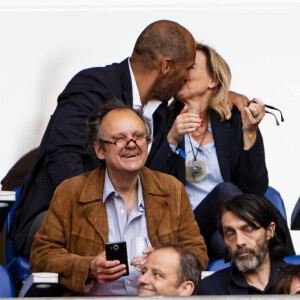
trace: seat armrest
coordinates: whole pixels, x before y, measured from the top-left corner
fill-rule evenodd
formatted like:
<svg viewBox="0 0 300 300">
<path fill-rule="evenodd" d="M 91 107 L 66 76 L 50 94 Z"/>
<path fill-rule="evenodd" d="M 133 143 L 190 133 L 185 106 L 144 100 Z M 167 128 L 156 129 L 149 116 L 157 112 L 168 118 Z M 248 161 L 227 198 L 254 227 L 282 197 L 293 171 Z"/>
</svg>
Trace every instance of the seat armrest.
<svg viewBox="0 0 300 300">
<path fill-rule="evenodd" d="M 32 273 L 25 282 L 18 296 L 19 297 L 43 297 L 52 296 L 55 290 L 59 283 L 58 278 L 58 273 L 51 273 L 42 272 L 38 273 Z"/>
</svg>

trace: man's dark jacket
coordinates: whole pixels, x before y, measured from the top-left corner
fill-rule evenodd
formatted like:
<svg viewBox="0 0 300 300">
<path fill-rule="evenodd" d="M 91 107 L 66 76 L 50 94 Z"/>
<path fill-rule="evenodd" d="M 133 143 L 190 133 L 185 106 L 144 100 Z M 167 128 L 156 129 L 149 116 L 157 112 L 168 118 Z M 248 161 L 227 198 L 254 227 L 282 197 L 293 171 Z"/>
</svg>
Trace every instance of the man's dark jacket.
<svg viewBox="0 0 300 300">
<path fill-rule="evenodd" d="M 287 264 L 283 261 L 279 260 L 280 261 L 273 261 L 271 264 L 271 271 L 269 281 L 264 291 L 261 291 L 256 288 L 252 286 L 248 285 L 242 273 L 238 271 L 235 267 L 229 267 L 225 269 L 218 271 L 209 276 L 205 278 L 201 281 L 199 291 L 198 289 L 197 294 L 202 295 L 239 295 L 262 294 L 271 294 L 274 286 L 277 280 L 280 267 L 281 267 Z"/>
<path fill-rule="evenodd" d="M 9 238 L 14 238 L 17 249 L 21 254 L 31 226 L 36 216 L 40 213 L 47 210 L 55 189 L 63 180 L 97 168 L 98 163 L 89 152 L 86 145 L 87 135 L 86 121 L 87 117 L 95 108 L 100 106 L 109 100 L 116 98 L 131 106 L 133 102 L 131 78 L 127 58 L 123 62 L 101 67 L 87 69 L 80 72 L 70 81 L 58 98 L 57 108 L 51 117 L 41 142 L 37 158 L 33 167 L 27 175 L 21 190 L 19 201 L 15 211 Z M 154 140 L 146 164 L 150 168 L 156 170 L 159 164 L 155 160 L 159 153 L 158 148 L 167 142 L 165 136 L 165 131 L 167 127 L 166 114 L 166 104 L 161 104 L 153 116 L 154 122 Z"/>
</svg>

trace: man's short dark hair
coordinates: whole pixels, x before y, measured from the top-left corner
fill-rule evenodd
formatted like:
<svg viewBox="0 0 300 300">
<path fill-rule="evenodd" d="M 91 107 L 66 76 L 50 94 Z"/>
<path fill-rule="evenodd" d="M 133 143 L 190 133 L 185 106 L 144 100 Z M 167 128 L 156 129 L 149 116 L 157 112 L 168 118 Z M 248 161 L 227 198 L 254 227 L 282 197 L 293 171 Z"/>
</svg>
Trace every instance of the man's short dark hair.
<svg viewBox="0 0 300 300">
<path fill-rule="evenodd" d="M 187 59 L 190 54 L 190 50 L 189 46 L 187 42 L 187 37 L 190 33 L 188 32 L 186 28 L 175 22 L 166 20 L 160 20 L 152 23 L 145 28 L 138 38 L 135 45 L 133 52 L 133 56 L 142 57 L 143 65 L 147 68 L 153 68 L 158 61 L 165 57 L 170 57 L 177 63 Z"/>
<path fill-rule="evenodd" d="M 197 257 L 186 248 L 183 244 L 179 243 L 169 242 L 171 243 L 164 243 L 154 247 L 155 250 L 164 249 L 170 248 L 174 250 L 178 253 L 180 258 L 179 267 L 177 271 L 178 282 L 177 284 L 178 286 L 182 283 L 186 281 L 191 281 L 193 282 L 195 287 L 194 292 L 196 291 L 198 286 L 201 279 L 201 272 L 202 268 L 200 263 Z"/>
<path fill-rule="evenodd" d="M 295 277 L 299 279 L 300 281 L 300 265 L 296 265 L 288 264 L 280 268 L 278 279 L 275 285 L 273 293 L 276 294 L 290 294 L 291 286 L 292 279 Z"/>
<path fill-rule="evenodd" d="M 143 121 L 145 128 L 146 136 L 150 141 L 151 137 L 151 127 L 149 121 L 143 115 L 141 110 L 134 109 L 118 99 L 113 99 L 93 110 L 92 112 L 88 117 L 87 121 L 88 135 L 87 141 L 90 152 L 95 156 L 94 146 L 95 142 L 99 143 L 99 147 L 103 147 L 103 143 L 101 141 L 101 125 L 104 117 L 111 111 L 117 109 L 128 109 L 134 112 Z"/>
<path fill-rule="evenodd" d="M 233 197 L 232 199 L 222 202 L 217 215 L 217 225 L 220 232 L 223 236 L 223 232 L 221 220 L 223 214 L 228 211 L 246 222 L 253 227 L 257 229 L 261 227 L 267 229 L 271 222 L 274 222 L 276 226 L 273 238 L 269 239 L 269 248 L 270 258 L 275 260 L 284 258 L 285 235 L 278 225 L 277 218 L 275 214 L 274 208 L 270 202 L 265 198 L 261 196 L 252 194 L 243 194 Z"/>
</svg>

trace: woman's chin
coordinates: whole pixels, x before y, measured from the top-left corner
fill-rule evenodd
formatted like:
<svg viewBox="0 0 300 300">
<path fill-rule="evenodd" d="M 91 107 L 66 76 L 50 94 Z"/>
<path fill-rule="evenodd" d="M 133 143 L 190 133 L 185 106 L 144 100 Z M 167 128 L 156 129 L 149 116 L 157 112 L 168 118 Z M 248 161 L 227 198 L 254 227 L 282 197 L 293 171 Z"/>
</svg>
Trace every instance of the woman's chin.
<svg viewBox="0 0 300 300">
<path fill-rule="evenodd" d="M 178 91 L 174 97 L 175 100 L 182 102 L 184 102 L 184 101 L 186 98 L 183 92 L 179 91 L 179 93 Z"/>
</svg>

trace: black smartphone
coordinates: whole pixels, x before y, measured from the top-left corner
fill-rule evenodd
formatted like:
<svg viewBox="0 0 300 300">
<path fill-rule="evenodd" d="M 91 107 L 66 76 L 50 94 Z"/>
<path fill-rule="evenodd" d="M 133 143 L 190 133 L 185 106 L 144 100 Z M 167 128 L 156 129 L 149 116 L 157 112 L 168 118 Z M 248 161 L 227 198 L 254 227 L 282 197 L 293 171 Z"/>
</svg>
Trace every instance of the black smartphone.
<svg viewBox="0 0 300 300">
<path fill-rule="evenodd" d="M 129 274 L 128 260 L 126 242 L 124 241 L 116 241 L 118 242 L 114 242 L 106 243 L 105 246 L 106 259 L 109 260 L 119 260 L 121 264 L 125 264 L 126 266 L 126 268 L 127 272 L 122 276 L 128 276 Z"/>
</svg>

